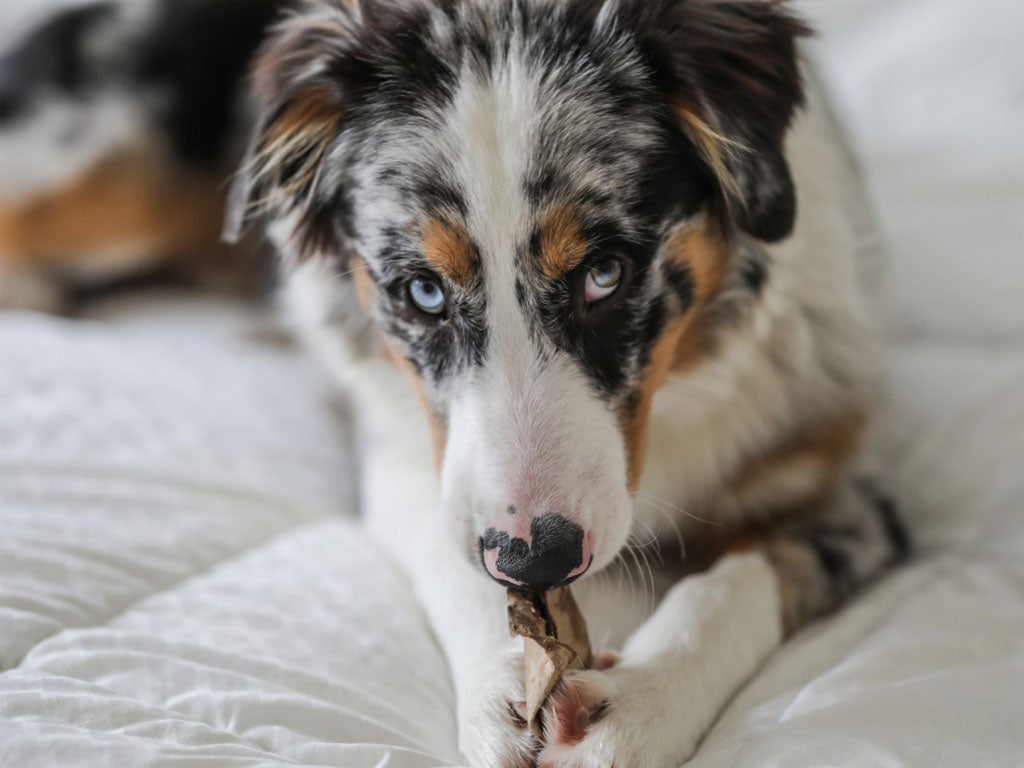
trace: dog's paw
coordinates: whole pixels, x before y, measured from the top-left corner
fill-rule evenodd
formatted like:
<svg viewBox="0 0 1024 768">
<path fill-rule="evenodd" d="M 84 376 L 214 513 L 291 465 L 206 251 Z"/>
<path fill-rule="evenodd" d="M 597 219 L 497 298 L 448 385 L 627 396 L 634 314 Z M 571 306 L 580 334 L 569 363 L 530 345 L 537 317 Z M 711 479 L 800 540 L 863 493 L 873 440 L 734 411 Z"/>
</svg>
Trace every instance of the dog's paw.
<svg viewBox="0 0 1024 768">
<path fill-rule="evenodd" d="M 663 692 L 645 673 L 617 666 L 606 671 L 594 670 L 568 674 L 548 700 L 544 712 L 545 744 L 537 759 L 541 768 L 676 768 L 692 753 L 694 745 L 681 737 L 686 731 L 684 724 L 671 722 L 674 717 L 663 706 Z"/>
<path fill-rule="evenodd" d="M 473 768 L 534 768 L 540 745 L 531 733 L 524 718 L 525 708 L 525 696 L 523 688 L 523 662 L 521 652 L 511 652 L 479 678 L 486 681 L 460 706 L 459 727 L 460 749 Z"/>
</svg>

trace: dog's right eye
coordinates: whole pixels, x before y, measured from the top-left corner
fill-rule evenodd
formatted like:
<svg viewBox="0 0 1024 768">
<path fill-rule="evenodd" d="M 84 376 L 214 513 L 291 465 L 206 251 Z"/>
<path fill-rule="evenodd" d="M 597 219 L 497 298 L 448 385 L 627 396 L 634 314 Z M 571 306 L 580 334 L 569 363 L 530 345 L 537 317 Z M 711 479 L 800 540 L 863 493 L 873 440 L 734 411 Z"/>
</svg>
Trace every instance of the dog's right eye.
<svg viewBox="0 0 1024 768">
<path fill-rule="evenodd" d="M 408 292 L 411 303 L 419 310 L 430 315 L 441 315 L 446 309 L 446 299 L 442 286 L 438 280 L 427 277 L 419 277 L 413 279 L 409 284 Z"/>
</svg>

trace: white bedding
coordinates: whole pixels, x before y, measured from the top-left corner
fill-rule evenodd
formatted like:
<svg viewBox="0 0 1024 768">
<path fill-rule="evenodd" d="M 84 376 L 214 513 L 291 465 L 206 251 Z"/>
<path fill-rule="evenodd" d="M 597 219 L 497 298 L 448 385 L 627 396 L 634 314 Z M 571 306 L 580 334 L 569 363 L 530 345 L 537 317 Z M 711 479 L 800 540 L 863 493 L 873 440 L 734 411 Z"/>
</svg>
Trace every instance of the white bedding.
<svg viewBox="0 0 1024 768">
<path fill-rule="evenodd" d="M 356 526 L 344 419 L 316 368 L 296 352 L 259 342 L 267 320 L 252 310 L 209 299 L 147 297 L 97 308 L 92 321 L 75 323 L 27 314 L 0 314 L 0 766 L 457 766 L 452 692 L 443 658 L 401 575 L 380 560 Z M 1024 215 L 1024 48 L 1012 39 L 1024 26 L 1024 7 L 1015 0 L 805 0 L 827 32 L 819 47 L 879 208 L 892 262 L 888 301 L 894 338 L 889 348 L 886 423 L 895 471 L 914 499 L 909 511 L 920 550 L 917 559 L 837 616 L 810 627 L 778 653 L 731 704 L 693 759 L 692 766 L 914 766 L 1024 766 L 1024 471 Z"/>
</svg>

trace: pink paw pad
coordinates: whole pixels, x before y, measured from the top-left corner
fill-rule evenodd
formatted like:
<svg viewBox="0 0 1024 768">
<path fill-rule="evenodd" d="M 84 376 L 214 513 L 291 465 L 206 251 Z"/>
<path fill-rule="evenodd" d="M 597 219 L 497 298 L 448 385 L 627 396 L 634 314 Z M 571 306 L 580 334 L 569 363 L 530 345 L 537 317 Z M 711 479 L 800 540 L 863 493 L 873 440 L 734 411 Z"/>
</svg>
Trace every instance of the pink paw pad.
<svg viewBox="0 0 1024 768">
<path fill-rule="evenodd" d="M 579 743 L 584 739 L 591 726 L 598 722 L 606 713 L 608 704 L 600 692 L 580 681 L 569 681 L 562 683 L 552 696 L 545 715 L 545 729 L 553 727 L 553 732 L 548 735 L 548 745 L 571 746 Z"/>
<path fill-rule="evenodd" d="M 617 654 L 610 652 L 603 652 L 598 654 L 594 663 L 595 668 L 602 671 L 610 669 L 618 664 L 621 658 Z"/>
</svg>

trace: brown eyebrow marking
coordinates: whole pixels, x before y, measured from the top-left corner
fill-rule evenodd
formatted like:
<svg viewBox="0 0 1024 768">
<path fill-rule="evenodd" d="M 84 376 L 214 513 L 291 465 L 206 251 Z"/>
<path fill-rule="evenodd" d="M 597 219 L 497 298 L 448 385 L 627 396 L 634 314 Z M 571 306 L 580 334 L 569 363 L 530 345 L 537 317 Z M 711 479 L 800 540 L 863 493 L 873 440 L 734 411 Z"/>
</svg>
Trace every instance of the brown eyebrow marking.
<svg viewBox="0 0 1024 768">
<path fill-rule="evenodd" d="M 479 272 L 479 254 L 464 226 L 448 218 L 429 217 L 423 227 L 422 248 L 425 259 L 435 271 L 447 277 L 460 286 L 468 288 L 474 283 Z"/>
<path fill-rule="evenodd" d="M 540 228 L 539 247 L 539 262 L 542 273 L 550 280 L 555 280 L 578 266 L 583 260 L 586 254 L 588 245 L 580 227 L 578 215 L 570 206 L 562 204 L 554 207 L 545 215 Z"/>
</svg>

